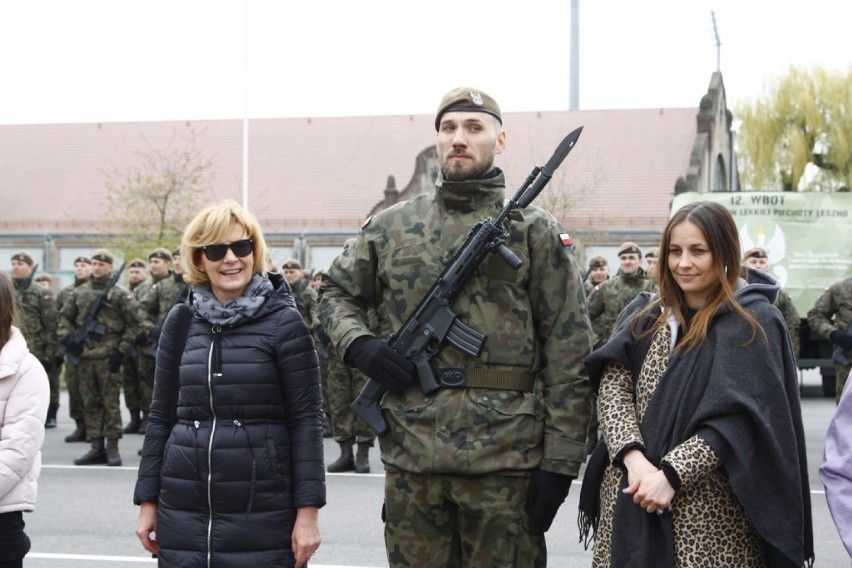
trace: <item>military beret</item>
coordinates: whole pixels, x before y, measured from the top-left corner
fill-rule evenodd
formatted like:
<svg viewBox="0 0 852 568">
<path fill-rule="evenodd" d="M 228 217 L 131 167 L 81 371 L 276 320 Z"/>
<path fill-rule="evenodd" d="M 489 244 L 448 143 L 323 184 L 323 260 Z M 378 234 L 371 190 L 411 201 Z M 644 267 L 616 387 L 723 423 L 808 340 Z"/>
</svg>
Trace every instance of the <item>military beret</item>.
<svg viewBox="0 0 852 568">
<path fill-rule="evenodd" d="M 97 260 L 104 263 L 113 264 L 114 259 L 112 253 L 105 249 L 99 249 L 91 254 L 92 260 Z"/>
<path fill-rule="evenodd" d="M 589 269 L 593 269 L 601 267 L 604 267 L 608 265 L 607 259 L 605 257 L 598 255 L 592 257 L 589 261 Z"/>
<path fill-rule="evenodd" d="M 302 265 L 297 259 L 291 258 L 287 260 L 282 264 L 282 269 L 297 269 L 302 270 Z"/>
<path fill-rule="evenodd" d="M 641 250 L 637 244 L 633 242 L 623 242 L 619 248 L 617 254 L 619 257 L 624 254 L 633 253 L 637 254 L 641 256 Z"/>
<path fill-rule="evenodd" d="M 170 262 L 173 260 L 172 254 L 166 249 L 162 247 L 158 247 L 151 251 L 147 259 L 157 258 Z"/>
<path fill-rule="evenodd" d="M 37 282 L 47 282 L 52 284 L 53 283 L 53 279 L 49 274 L 43 273 L 36 277 L 35 280 Z"/>
<path fill-rule="evenodd" d="M 743 257 L 744 260 L 751 257 L 760 258 L 768 258 L 768 254 L 765 248 L 761 247 L 755 247 L 746 251 Z"/>
<path fill-rule="evenodd" d="M 451 111 L 482 112 L 490 114 L 498 119 L 502 125 L 502 117 L 500 108 L 496 101 L 490 96 L 482 91 L 467 87 L 459 87 L 450 91 L 442 98 L 437 111 L 435 121 L 435 129 L 439 130 L 441 119 L 444 114 Z"/>
<path fill-rule="evenodd" d="M 34 265 L 34 261 L 31 255 L 26 252 L 20 251 L 22 252 L 15 253 L 11 258 L 11 260 L 16 261 L 23 262 L 30 265 Z"/>
<path fill-rule="evenodd" d="M 645 254 L 645 258 L 659 258 L 659 247 L 651 247 Z"/>
<path fill-rule="evenodd" d="M 147 268 L 145 261 L 139 258 L 135 258 L 128 264 L 128 268 Z"/>
<path fill-rule="evenodd" d="M 181 256 L 181 249 L 182 248 L 178 247 L 171 252 L 172 258 L 179 257 Z"/>
<path fill-rule="evenodd" d="M 76 263 L 80 262 L 91 265 L 91 260 L 89 257 L 85 256 L 80 256 L 76 258 L 75 257 L 74 263 L 76 266 Z"/>
</svg>

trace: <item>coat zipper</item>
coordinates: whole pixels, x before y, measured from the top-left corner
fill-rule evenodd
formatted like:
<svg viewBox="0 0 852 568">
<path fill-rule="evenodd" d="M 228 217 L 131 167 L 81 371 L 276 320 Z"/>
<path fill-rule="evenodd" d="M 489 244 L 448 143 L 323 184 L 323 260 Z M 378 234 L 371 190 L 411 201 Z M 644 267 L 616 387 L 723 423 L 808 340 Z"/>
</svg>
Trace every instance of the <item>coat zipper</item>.
<svg viewBox="0 0 852 568">
<path fill-rule="evenodd" d="M 213 338 L 208 355 L 208 382 L 209 402 L 212 418 L 212 423 L 210 435 L 208 443 L 208 471 L 207 490 L 208 512 L 207 551 L 207 567 L 211 568 L 212 562 L 212 523 L 213 519 L 211 486 L 212 482 L 212 451 L 213 441 L 217 425 L 217 418 L 213 402 L 213 378 L 221 376 L 221 372 L 215 373 L 213 368 L 214 360 L 214 352 L 217 341 L 221 341 L 218 336 L 221 332 L 221 327 L 217 324 L 212 327 Z M 217 362 L 221 365 L 221 360 Z"/>
</svg>

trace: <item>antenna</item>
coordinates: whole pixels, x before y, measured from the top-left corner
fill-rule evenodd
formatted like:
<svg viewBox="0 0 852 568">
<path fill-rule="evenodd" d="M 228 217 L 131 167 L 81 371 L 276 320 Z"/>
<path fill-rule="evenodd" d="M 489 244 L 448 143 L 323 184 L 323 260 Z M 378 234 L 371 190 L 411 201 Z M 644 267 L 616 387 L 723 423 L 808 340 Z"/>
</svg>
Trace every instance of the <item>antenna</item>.
<svg viewBox="0 0 852 568">
<path fill-rule="evenodd" d="M 715 38 L 716 46 L 717 71 L 720 71 L 720 60 L 721 42 L 719 36 L 715 15 L 715 11 L 711 11 L 711 16 Z"/>
</svg>

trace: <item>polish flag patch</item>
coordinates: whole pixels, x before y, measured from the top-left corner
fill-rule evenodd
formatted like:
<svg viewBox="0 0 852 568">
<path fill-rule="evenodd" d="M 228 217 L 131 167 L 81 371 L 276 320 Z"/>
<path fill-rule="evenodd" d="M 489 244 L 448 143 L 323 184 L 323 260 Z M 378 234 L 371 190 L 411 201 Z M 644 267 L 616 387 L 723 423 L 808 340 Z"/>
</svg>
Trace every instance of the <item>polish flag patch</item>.
<svg viewBox="0 0 852 568">
<path fill-rule="evenodd" d="M 572 239 L 568 233 L 561 233 L 559 236 L 562 245 L 565 247 L 572 245 L 573 243 Z"/>
</svg>

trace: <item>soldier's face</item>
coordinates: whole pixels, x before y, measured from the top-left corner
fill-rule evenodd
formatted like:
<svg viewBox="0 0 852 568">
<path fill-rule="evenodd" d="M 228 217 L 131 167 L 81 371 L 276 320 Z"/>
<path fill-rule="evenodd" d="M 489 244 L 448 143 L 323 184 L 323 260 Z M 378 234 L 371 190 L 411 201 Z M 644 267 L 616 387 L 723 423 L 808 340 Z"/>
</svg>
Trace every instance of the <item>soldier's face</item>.
<svg viewBox="0 0 852 568">
<path fill-rule="evenodd" d="M 594 284 L 599 284 L 607 279 L 609 272 L 608 266 L 599 266 L 591 270 L 590 277 Z"/>
<path fill-rule="evenodd" d="M 158 278 L 164 277 L 168 274 L 170 266 L 170 262 L 160 258 L 154 257 L 149 260 L 150 270 L 152 275 Z"/>
<path fill-rule="evenodd" d="M 20 279 L 29 277 L 32 272 L 33 267 L 25 262 L 17 260 L 11 260 L 11 267 L 12 277 L 15 278 Z"/>
<path fill-rule="evenodd" d="M 437 147 L 443 178 L 450 181 L 459 181 L 481 178 L 493 168 L 495 155 L 501 153 L 505 147 L 505 134 L 496 119 L 487 113 L 475 112 L 449 112 L 442 116 L 437 137 Z"/>
<path fill-rule="evenodd" d="M 173 257 L 174 265 L 174 272 L 177 274 L 183 274 L 183 270 L 181 262 L 181 258 L 178 254 Z"/>
<path fill-rule="evenodd" d="M 655 273 L 658 261 L 658 258 L 654 257 L 646 257 L 647 272 L 651 273 Z"/>
<path fill-rule="evenodd" d="M 147 273 L 146 269 L 139 267 L 133 267 L 129 269 L 129 281 L 134 284 L 142 282 L 147 277 Z"/>
<path fill-rule="evenodd" d="M 74 265 L 75 273 L 75 277 L 80 280 L 88 278 L 92 272 L 92 268 L 90 264 L 83 262 L 76 262 Z"/>
<path fill-rule="evenodd" d="M 96 278 L 102 278 L 109 275 L 112 270 L 112 264 L 93 259 L 92 262 L 92 276 Z"/>
<path fill-rule="evenodd" d="M 629 275 L 637 272 L 641 263 L 639 254 L 634 253 L 626 253 L 619 256 L 620 269 L 623 274 Z"/>
<path fill-rule="evenodd" d="M 283 271 L 283 275 L 286 280 L 291 286 L 297 282 L 302 276 L 302 271 L 298 269 L 285 268 Z"/>
<path fill-rule="evenodd" d="M 746 266 L 762 271 L 767 272 L 769 264 L 767 258 L 748 257 L 745 262 Z"/>
</svg>

